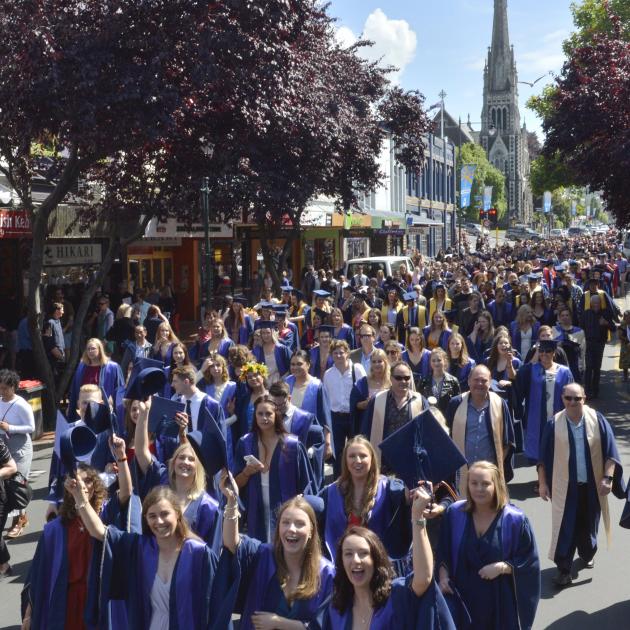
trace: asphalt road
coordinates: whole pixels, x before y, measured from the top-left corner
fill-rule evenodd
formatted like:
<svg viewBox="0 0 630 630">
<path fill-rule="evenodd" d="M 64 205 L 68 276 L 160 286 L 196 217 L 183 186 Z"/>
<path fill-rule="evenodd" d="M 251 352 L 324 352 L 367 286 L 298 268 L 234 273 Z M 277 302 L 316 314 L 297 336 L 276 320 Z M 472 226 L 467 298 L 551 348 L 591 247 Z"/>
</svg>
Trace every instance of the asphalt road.
<svg viewBox="0 0 630 630">
<path fill-rule="evenodd" d="M 624 503 L 611 497 L 612 546 L 607 550 L 604 534 L 600 535 L 600 546 L 594 569 L 575 572 L 573 585 L 560 591 L 552 584 L 556 566 L 547 558 L 550 535 L 551 510 L 549 504 L 534 496 L 533 487 L 535 476 L 535 469 L 519 467 L 509 488 L 513 502 L 522 508 L 530 518 L 536 535 L 541 558 L 542 580 L 542 596 L 535 625 L 535 629 L 570 630 L 601 630 L 630 628 L 630 532 L 617 526 Z M 44 521 L 46 486 L 52 443 L 36 444 L 33 463 L 32 481 L 35 492 L 34 500 L 29 508 L 30 525 L 22 536 L 9 544 L 15 576 L 0 583 L 0 628 L 19 628 L 20 619 L 19 610 L 20 593 Z M 606 416 L 614 428 L 627 479 L 630 475 L 630 385 L 621 381 L 621 373 L 617 368 L 618 344 L 609 344 L 606 349 L 600 400 L 593 405 Z M 621 308 L 630 308 L 630 298 L 620 302 Z"/>
</svg>

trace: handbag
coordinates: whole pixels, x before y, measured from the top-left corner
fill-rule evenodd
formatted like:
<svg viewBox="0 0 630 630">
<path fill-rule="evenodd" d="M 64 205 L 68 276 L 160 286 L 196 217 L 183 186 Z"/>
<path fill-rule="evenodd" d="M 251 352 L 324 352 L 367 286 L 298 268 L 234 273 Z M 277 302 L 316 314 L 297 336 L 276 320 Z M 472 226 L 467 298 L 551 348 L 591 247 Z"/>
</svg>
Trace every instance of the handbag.
<svg viewBox="0 0 630 630">
<path fill-rule="evenodd" d="M 27 479 L 19 472 L 16 472 L 12 477 L 4 480 L 4 487 L 6 495 L 6 504 L 8 511 L 19 510 L 24 510 L 31 501 L 33 493 L 32 489 Z"/>
</svg>

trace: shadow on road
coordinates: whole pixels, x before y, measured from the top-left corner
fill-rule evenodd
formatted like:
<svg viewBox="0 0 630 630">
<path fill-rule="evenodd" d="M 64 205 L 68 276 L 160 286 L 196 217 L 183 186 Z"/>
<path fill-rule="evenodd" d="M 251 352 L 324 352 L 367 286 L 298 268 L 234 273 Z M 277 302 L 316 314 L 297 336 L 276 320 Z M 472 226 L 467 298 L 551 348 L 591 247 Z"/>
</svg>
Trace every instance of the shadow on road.
<svg viewBox="0 0 630 630">
<path fill-rule="evenodd" d="M 630 616 L 630 600 L 616 603 L 609 607 L 602 609 L 590 614 L 580 610 L 574 611 L 546 626 L 546 630 L 575 630 L 577 627 L 580 630 L 599 630 L 607 628 L 628 628 Z"/>
</svg>

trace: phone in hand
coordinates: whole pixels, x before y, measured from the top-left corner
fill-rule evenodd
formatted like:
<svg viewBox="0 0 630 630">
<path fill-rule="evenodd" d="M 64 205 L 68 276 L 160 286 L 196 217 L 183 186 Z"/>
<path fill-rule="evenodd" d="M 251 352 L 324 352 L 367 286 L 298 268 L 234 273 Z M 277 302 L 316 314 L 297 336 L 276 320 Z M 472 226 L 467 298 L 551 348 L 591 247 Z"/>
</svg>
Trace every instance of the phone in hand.
<svg viewBox="0 0 630 630">
<path fill-rule="evenodd" d="M 259 460 L 254 456 L 250 454 L 248 454 L 244 456 L 244 460 L 247 465 L 256 465 L 263 466 L 262 462 Z"/>
</svg>

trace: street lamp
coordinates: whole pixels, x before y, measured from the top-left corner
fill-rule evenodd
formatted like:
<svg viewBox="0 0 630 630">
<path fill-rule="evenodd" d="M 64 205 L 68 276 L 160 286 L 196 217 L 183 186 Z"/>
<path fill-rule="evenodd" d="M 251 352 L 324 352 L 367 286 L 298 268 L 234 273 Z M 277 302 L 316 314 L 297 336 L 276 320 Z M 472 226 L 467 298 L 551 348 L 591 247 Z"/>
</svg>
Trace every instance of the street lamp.
<svg viewBox="0 0 630 630">
<path fill-rule="evenodd" d="M 209 233 L 209 222 L 210 190 L 208 177 L 203 177 L 200 192 L 202 217 L 202 221 L 204 230 L 204 242 L 205 248 L 204 257 L 206 286 L 205 287 L 206 301 L 205 312 L 210 311 L 212 306 L 213 286 L 213 266 L 212 261 L 213 255 L 212 246 Z M 202 151 L 210 161 L 214 152 L 214 144 L 205 143 L 202 138 Z"/>
</svg>

